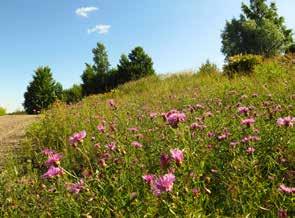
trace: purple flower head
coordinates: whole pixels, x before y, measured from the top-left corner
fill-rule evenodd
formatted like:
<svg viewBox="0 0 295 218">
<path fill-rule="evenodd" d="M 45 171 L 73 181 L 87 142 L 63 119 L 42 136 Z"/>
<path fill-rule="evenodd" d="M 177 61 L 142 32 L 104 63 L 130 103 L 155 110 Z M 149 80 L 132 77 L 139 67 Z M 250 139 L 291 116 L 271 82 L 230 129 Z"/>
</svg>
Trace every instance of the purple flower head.
<svg viewBox="0 0 295 218">
<path fill-rule="evenodd" d="M 165 175 L 158 178 L 153 182 L 152 181 L 151 186 L 153 193 L 157 196 L 159 196 L 161 193 L 166 192 L 170 192 L 172 191 L 175 179 L 175 178 L 174 174 L 170 173 L 166 174 Z"/>
<path fill-rule="evenodd" d="M 190 129 L 192 130 L 196 130 L 197 129 L 202 130 L 206 128 L 206 126 L 202 124 L 197 123 L 193 123 L 192 125 L 191 123 Z"/>
<path fill-rule="evenodd" d="M 229 130 L 224 130 L 222 134 L 218 136 L 219 141 L 220 140 L 224 140 L 228 138 L 230 134 L 228 131 Z"/>
<path fill-rule="evenodd" d="M 102 133 L 104 133 L 105 132 L 105 128 L 103 124 L 99 124 L 97 127 L 98 131 Z"/>
<path fill-rule="evenodd" d="M 284 193 L 290 194 L 295 193 L 295 187 L 287 187 L 286 185 L 282 184 L 281 183 L 279 187 L 279 191 L 280 191 Z"/>
<path fill-rule="evenodd" d="M 50 155 L 49 156 L 49 157 L 45 164 L 49 167 L 50 166 L 55 166 L 59 165 L 61 158 L 62 160 L 62 155 L 57 153 Z"/>
<path fill-rule="evenodd" d="M 43 154 L 47 156 L 51 156 L 52 155 L 57 153 L 55 151 L 48 148 L 44 148 L 42 151 Z"/>
<path fill-rule="evenodd" d="M 238 112 L 241 114 L 245 114 L 245 115 L 251 110 L 247 107 L 238 107 Z"/>
<path fill-rule="evenodd" d="M 79 182 L 71 184 L 68 185 L 67 189 L 72 193 L 78 194 L 84 187 L 84 182 L 82 178 Z"/>
<path fill-rule="evenodd" d="M 112 142 L 107 145 L 107 146 L 111 151 L 115 151 L 116 149 L 116 143 L 114 142 Z"/>
<path fill-rule="evenodd" d="M 244 125 L 249 127 L 255 123 L 255 119 L 253 118 L 248 118 L 246 119 L 245 119 L 241 121 L 241 125 Z"/>
<path fill-rule="evenodd" d="M 43 180 L 44 179 L 48 179 L 52 178 L 56 176 L 62 175 L 63 174 L 63 170 L 61 168 L 53 166 L 50 166 L 50 167 L 46 173 L 42 175 Z"/>
<path fill-rule="evenodd" d="M 170 159 L 168 155 L 166 154 L 162 154 L 160 157 L 160 166 L 163 168 L 167 166 L 168 164 L 169 166 L 170 160 Z"/>
<path fill-rule="evenodd" d="M 171 151 L 170 149 L 171 156 L 175 161 L 177 165 L 180 165 L 182 162 L 184 158 L 184 155 L 182 150 L 178 149 L 172 149 Z"/>
<path fill-rule="evenodd" d="M 86 132 L 84 129 L 83 131 L 76 133 L 73 134 L 69 139 L 70 144 L 75 146 L 79 143 L 83 142 L 83 141 L 86 136 Z"/>
<path fill-rule="evenodd" d="M 288 214 L 286 210 L 282 209 L 281 208 L 278 212 L 278 217 L 281 218 L 288 218 Z"/>
<path fill-rule="evenodd" d="M 136 141 L 133 141 L 131 144 L 132 146 L 136 148 L 140 148 L 144 146 L 140 143 Z"/>
<path fill-rule="evenodd" d="M 255 152 L 255 148 L 251 147 L 248 147 L 246 150 L 246 152 L 250 155 L 254 153 Z"/>
<path fill-rule="evenodd" d="M 277 120 L 277 124 L 278 126 L 293 127 L 295 122 L 295 117 L 287 116 L 289 117 L 280 118 Z"/>
<path fill-rule="evenodd" d="M 108 103 L 110 107 L 115 109 L 116 107 L 116 105 L 114 99 L 110 99 L 109 98 Z"/>
<path fill-rule="evenodd" d="M 150 185 L 154 180 L 155 178 L 156 177 L 152 174 L 147 174 L 143 176 L 142 177 L 146 183 Z"/>
<path fill-rule="evenodd" d="M 165 114 L 164 115 L 165 120 L 169 123 L 168 124 L 175 128 L 177 127 L 180 122 L 184 122 L 186 119 L 186 115 L 183 113 L 176 110 L 172 110 L 170 111 Z"/>
</svg>

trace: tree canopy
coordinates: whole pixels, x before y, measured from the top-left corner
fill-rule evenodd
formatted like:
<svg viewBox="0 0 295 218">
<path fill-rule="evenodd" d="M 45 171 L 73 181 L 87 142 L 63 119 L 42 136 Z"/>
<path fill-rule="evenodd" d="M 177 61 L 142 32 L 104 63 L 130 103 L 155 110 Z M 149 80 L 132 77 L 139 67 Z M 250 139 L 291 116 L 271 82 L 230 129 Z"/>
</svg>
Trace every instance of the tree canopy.
<svg viewBox="0 0 295 218">
<path fill-rule="evenodd" d="M 242 13 L 239 19 L 234 18 L 230 21 L 226 22 L 225 28 L 222 33 L 222 51 L 227 58 L 239 54 L 256 54 L 266 56 L 268 57 L 285 52 L 288 47 L 292 44 L 293 40 L 292 35 L 292 31 L 286 27 L 284 18 L 278 14 L 276 4 L 274 3 L 267 4 L 267 0 L 250 0 L 250 5 L 242 4 Z"/>
</svg>

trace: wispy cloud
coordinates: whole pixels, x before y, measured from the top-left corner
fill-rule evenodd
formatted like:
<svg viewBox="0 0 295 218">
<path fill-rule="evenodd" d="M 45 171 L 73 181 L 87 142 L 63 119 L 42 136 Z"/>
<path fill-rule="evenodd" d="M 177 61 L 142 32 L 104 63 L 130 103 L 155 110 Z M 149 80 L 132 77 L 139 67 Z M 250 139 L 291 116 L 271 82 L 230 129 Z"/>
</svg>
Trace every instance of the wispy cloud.
<svg viewBox="0 0 295 218">
<path fill-rule="evenodd" d="M 76 9 L 75 13 L 79 16 L 86 17 L 88 17 L 89 12 L 90 13 L 98 10 L 98 8 L 94 7 L 82 7 L 77 9 Z"/>
<path fill-rule="evenodd" d="M 93 32 L 98 32 L 100 34 L 107 34 L 109 31 L 111 27 L 110 25 L 104 25 L 100 24 L 102 25 L 97 25 L 94 27 L 87 30 L 88 34 L 95 33 Z"/>
</svg>

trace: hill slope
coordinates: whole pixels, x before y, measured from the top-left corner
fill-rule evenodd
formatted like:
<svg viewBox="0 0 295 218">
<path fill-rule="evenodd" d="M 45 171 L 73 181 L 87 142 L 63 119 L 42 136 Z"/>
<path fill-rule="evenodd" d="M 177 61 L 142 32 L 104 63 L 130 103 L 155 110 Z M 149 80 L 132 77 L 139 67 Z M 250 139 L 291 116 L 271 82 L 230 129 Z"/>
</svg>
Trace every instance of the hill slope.
<svg viewBox="0 0 295 218">
<path fill-rule="evenodd" d="M 23 214 L 51 216 L 75 217 L 80 215 L 97 217 L 104 216 L 114 216 L 121 217 L 131 215 L 135 217 L 174 216 L 238 216 L 269 217 L 292 211 L 292 195 L 295 178 L 294 174 L 295 138 L 294 125 L 295 109 L 294 105 L 295 93 L 295 70 L 269 61 L 256 68 L 254 76 L 248 77 L 238 77 L 230 80 L 223 76 L 200 76 L 189 74 L 172 75 L 164 79 L 152 77 L 127 84 L 108 94 L 89 97 L 77 105 L 69 106 L 59 103 L 43 115 L 41 121 L 33 126 L 27 135 L 29 139 L 25 145 L 25 150 L 21 157 L 22 164 L 11 171 L 9 165 L 6 171 L 2 173 L 0 188 L 0 202 L 3 215 L 17 216 Z"/>
</svg>

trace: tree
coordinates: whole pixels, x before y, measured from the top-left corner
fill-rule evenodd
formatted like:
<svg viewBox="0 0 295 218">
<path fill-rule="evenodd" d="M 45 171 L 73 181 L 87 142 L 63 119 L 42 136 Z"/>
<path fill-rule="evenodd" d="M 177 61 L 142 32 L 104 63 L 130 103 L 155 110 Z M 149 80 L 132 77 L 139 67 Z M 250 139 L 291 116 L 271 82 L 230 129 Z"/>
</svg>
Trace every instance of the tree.
<svg viewBox="0 0 295 218">
<path fill-rule="evenodd" d="M 62 88 L 62 86 L 58 83 L 56 83 L 52 76 L 51 69 L 47 66 L 45 67 L 40 67 L 35 71 L 35 75 L 33 75 L 33 79 L 30 83 L 27 88 L 27 90 L 24 95 L 25 100 L 23 105 L 27 113 L 31 114 L 36 113 L 37 113 L 43 109 L 46 109 L 53 103 L 58 99 L 61 98 Z"/>
<path fill-rule="evenodd" d="M 209 61 L 211 60 L 207 59 L 205 63 L 201 65 L 202 66 L 198 69 L 197 74 L 200 75 L 216 75 L 221 72 L 219 70 L 217 66 L 217 65 Z"/>
<path fill-rule="evenodd" d="M 81 77 L 83 82 L 82 85 L 83 94 L 86 95 L 101 93 L 106 91 L 107 90 L 106 85 L 107 75 L 109 71 L 109 68 L 110 64 L 109 64 L 107 52 L 105 46 L 101 43 L 97 43 L 97 47 L 92 50 L 94 65 L 86 64 L 86 68 Z"/>
<path fill-rule="evenodd" d="M 63 91 L 63 99 L 66 103 L 70 104 L 71 103 L 76 103 L 80 101 L 80 99 L 81 101 L 83 96 L 82 93 L 82 87 L 79 85 L 74 84 L 72 87 Z"/>
<path fill-rule="evenodd" d="M 226 58 L 239 54 L 256 54 L 266 56 L 268 57 L 285 52 L 293 41 L 292 36 L 292 31 L 285 26 L 284 18 L 278 15 L 276 4 L 272 3 L 268 5 L 266 0 L 250 0 L 250 5 L 242 4 L 242 13 L 239 19 L 234 18 L 230 21 L 226 22 L 225 28 L 221 35 L 222 39 L 222 52 L 225 54 Z"/>
<path fill-rule="evenodd" d="M 0 116 L 2 116 L 6 114 L 6 109 L 5 108 L 0 106 Z"/>
<path fill-rule="evenodd" d="M 153 63 L 151 58 L 147 55 L 142 47 L 135 47 L 128 56 L 124 55 L 121 56 L 120 62 L 118 66 L 118 75 L 120 83 L 127 82 L 125 81 L 135 80 L 143 77 L 145 76 L 152 75 L 156 74 L 153 68 Z"/>
</svg>

